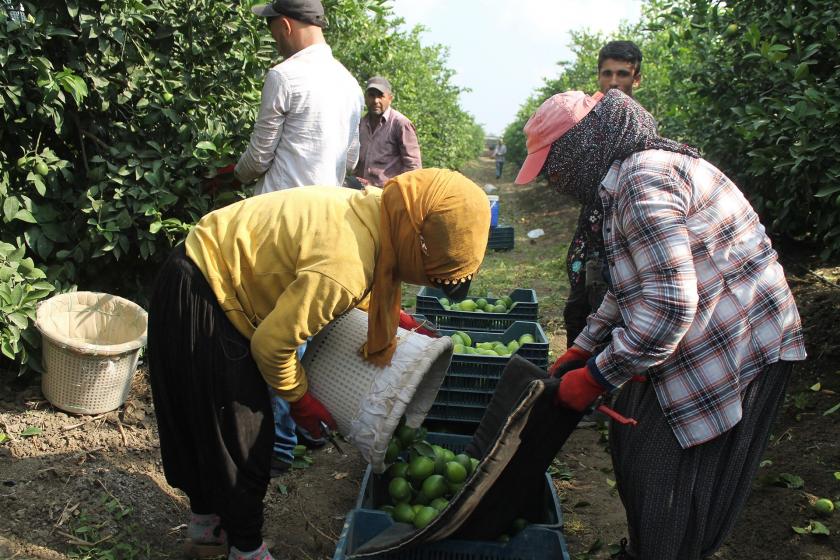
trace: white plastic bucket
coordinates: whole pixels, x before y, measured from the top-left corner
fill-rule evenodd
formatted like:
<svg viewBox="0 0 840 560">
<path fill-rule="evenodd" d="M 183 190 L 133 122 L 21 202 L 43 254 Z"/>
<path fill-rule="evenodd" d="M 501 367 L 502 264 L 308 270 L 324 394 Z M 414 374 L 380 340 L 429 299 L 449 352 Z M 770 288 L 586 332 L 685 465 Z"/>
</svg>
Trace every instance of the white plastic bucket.
<svg viewBox="0 0 840 560">
<path fill-rule="evenodd" d="M 368 316 L 365 312 L 354 309 L 332 322 L 310 341 L 302 362 L 309 382 L 309 389 L 326 407 L 336 420 L 339 432 L 351 442 L 371 465 L 374 472 L 381 473 L 385 470 L 384 458 L 388 444 L 402 416 L 406 415 L 406 425 L 417 428 L 421 425 L 433 403 L 451 361 L 453 346 L 450 337 L 433 338 L 398 328 L 398 345 L 391 365 L 383 368 L 375 366 L 363 359 L 359 352 L 367 337 Z"/>
</svg>

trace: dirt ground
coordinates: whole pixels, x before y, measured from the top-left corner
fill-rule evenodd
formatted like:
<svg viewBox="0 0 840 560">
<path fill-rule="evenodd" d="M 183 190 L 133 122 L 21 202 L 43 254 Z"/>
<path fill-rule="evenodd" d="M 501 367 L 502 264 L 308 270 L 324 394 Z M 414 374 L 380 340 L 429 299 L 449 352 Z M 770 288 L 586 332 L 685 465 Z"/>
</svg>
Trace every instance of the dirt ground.
<svg viewBox="0 0 840 560">
<path fill-rule="evenodd" d="M 44 399 L 36 382 L 10 374 L 0 375 L 0 431 L 9 437 L 0 443 L 0 559 L 148 559 L 179 558 L 188 518 L 188 505 L 181 494 L 167 486 L 161 469 L 156 427 L 144 367 L 136 374 L 130 399 L 119 411 L 94 417 L 67 415 L 51 407 Z M 809 504 L 818 496 L 840 501 L 840 410 L 826 415 L 840 400 L 840 336 L 836 325 L 840 315 L 840 268 L 820 267 L 801 255 L 801 249 L 780 249 L 804 321 L 809 360 L 796 370 L 753 491 L 733 534 L 714 558 L 729 560 L 840 560 L 840 511 L 829 517 L 818 517 Z M 331 447 L 313 453 L 314 463 L 309 469 L 292 471 L 272 481 L 266 500 L 265 534 L 279 559 L 331 559 L 346 512 L 354 507 L 365 465 L 348 444 L 343 457 Z M 626 531 L 622 506 L 611 485 L 613 477 L 604 432 L 594 426 L 576 430 L 558 457 L 556 485 L 562 497 L 567 541 L 574 560 L 605 559 Z M 557 317 L 542 317 L 555 352 L 564 340 Z M 821 522 L 832 533 L 828 536 L 795 533 L 793 527 L 807 527 L 812 520 Z M 493 163 L 483 159 L 477 181 L 483 185 Z M 509 183 L 497 183 L 512 201 L 524 191 L 514 194 Z M 538 212 L 540 208 L 522 207 L 523 212 Z M 517 231 L 517 243 L 523 242 L 521 231 Z M 522 230 L 530 223 L 525 215 Z"/>
</svg>

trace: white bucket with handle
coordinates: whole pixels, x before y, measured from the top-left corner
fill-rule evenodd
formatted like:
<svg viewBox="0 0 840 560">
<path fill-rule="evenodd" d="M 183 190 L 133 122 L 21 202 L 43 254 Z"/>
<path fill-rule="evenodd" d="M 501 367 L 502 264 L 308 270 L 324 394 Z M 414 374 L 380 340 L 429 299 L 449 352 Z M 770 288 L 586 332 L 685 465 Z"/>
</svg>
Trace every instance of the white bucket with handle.
<svg viewBox="0 0 840 560">
<path fill-rule="evenodd" d="M 365 312 L 354 309 L 329 324 L 309 342 L 302 362 L 306 372 L 311 393 L 325 405 L 336 421 L 339 432 L 360 451 L 377 474 L 385 470 L 384 458 L 388 445 L 401 417 L 405 414 L 407 426 L 416 428 L 421 425 L 433 403 L 451 361 L 453 346 L 450 337 L 434 338 L 399 328 L 397 333 L 398 343 L 391 365 L 382 369 L 364 360 L 359 351 L 367 339 L 368 316 Z"/>
</svg>

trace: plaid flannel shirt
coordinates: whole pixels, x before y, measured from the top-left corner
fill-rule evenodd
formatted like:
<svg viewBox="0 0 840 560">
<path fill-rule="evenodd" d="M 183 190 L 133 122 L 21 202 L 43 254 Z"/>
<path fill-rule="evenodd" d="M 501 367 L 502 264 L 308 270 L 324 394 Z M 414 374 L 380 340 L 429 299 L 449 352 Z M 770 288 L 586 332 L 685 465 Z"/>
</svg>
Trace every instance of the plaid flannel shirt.
<svg viewBox="0 0 840 560">
<path fill-rule="evenodd" d="M 770 241 L 756 214 L 739 189 L 721 172 L 705 160 L 661 150 L 648 150 L 614 163 L 599 189 L 604 211 L 604 235 L 610 290 L 599 310 L 588 318 L 587 327 L 574 343 L 589 352 L 611 335 L 609 345 L 588 363 L 593 376 L 604 386 L 614 390 L 639 373 L 649 377 L 665 416 L 682 448 L 688 448 L 712 439 L 736 425 L 742 417 L 741 396 L 749 383 L 768 365 L 780 360 L 793 361 L 806 359 L 798 311 Z"/>
</svg>

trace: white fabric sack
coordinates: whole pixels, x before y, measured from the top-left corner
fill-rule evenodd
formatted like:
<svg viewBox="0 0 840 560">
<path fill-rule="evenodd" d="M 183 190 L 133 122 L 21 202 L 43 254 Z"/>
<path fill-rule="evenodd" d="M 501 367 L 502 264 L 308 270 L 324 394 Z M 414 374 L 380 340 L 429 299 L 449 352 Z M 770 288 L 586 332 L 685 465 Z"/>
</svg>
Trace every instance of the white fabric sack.
<svg viewBox="0 0 840 560">
<path fill-rule="evenodd" d="M 433 403 L 451 361 L 453 345 L 449 337 L 433 338 L 400 328 L 397 332 L 397 348 L 390 366 L 380 368 L 364 360 L 359 351 L 367 339 L 368 315 L 355 308 L 329 324 L 309 342 L 302 362 L 306 372 L 311 393 L 325 405 L 336 421 L 339 432 L 351 442 L 371 465 L 375 474 L 385 471 L 384 458 L 388 444 L 402 416 L 406 415 L 406 426 L 416 428 L 421 425 Z"/>
</svg>

